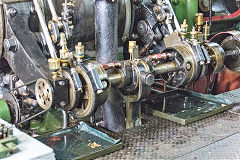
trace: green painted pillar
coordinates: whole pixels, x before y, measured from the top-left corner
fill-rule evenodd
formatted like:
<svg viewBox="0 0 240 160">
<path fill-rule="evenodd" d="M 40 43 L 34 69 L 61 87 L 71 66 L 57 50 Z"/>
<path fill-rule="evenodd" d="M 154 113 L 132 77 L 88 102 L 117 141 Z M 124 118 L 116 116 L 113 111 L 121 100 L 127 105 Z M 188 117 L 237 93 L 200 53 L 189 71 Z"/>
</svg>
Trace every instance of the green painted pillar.
<svg viewBox="0 0 240 160">
<path fill-rule="evenodd" d="M 8 105 L 5 100 L 0 99 L 0 118 L 4 120 L 5 120 L 5 121 L 10 123 L 11 119 L 10 111 Z"/>
<path fill-rule="evenodd" d="M 172 6 L 174 10 L 176 15 L 180 25 L 181 24 L 182 24 L 184 19 L 186 19 L 189 26 L 188 30 L 190 31 L 195 24 L 196 23 L 196 19 L 195 14 L 198 13 L 198 0 L 171 0 Z"/>
</svg>

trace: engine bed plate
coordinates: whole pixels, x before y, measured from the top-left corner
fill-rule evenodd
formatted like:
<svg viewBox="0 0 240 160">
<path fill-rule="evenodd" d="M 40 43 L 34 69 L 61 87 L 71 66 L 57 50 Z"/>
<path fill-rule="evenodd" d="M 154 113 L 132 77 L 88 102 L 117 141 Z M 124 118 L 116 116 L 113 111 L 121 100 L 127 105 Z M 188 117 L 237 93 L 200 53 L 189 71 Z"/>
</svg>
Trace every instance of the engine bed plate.
<svg viewBox="0 0 240 160">
<path fill-rule="evenodd" d="M 36 138 L 53 149 L 57 160 L 58 159 L 93 159 L 116 151 L 121 149 L 122 148 L 122 144 L 119 140 L 115 140 L 111 138 L 104 133 L 97 130 L 89 126 L 85 123 L 84 122 L 80 122 L 76 127 L 71 128 L 51 133 Z"/>
<path fill-rule="evenodd" d="M 206 95 L 184 90 L 176 90 L 163 95 L 158 93 L 155 93 L 149 101 L 144 102 L 143 106 L 144 105 L 148 107 L 146 108 L 150 108 L 150 112 L 154 115 L 183 125 L 189 124 L 200 120 L 214 115 L 225 111 L 231 109 L 234 105 L 234 103 L 226 98 L 220 97 L 221 96 Z M 163 108 L 164 95 L 166 98 L 166 106 L 164 107 Z"/>
</svg>

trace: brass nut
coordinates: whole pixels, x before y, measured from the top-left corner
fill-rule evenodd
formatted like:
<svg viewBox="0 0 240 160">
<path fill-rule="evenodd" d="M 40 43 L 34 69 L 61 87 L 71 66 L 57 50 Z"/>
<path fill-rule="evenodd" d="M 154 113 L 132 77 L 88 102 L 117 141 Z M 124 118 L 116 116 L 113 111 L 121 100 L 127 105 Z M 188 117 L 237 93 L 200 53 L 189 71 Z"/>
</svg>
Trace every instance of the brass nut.
<svg viewBox="0 0 240 160">
<path fill-rule="evenodd" d="M 52 41 L 55 41 L 55 37 L 56 36 L 52 35 L 51 36 Z"/>
<path fill-rule="evenodd" d="M 186 65 L 186 68 L 188 71 L 191 70 L 192 66 L 190 62 L 189 61 Z"/>
<path fill-rule="evenodd" d="M 159 12 L 159 10 L 158 6 L 154 6 L 154 8 L 153 9 L 155 13 Z"/>
<path fill-rule="evenodd" d="M 48 27 L 48 28 L 51 32 L 52 30 L 52 26 L 49 22 Z"/>
</svg>

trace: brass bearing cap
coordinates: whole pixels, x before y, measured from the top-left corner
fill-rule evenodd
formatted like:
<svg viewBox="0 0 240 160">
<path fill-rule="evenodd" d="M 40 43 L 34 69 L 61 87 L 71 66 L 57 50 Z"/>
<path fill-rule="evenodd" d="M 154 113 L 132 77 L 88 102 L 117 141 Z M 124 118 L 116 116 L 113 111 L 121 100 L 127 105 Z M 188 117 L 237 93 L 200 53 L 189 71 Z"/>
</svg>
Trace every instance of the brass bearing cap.
<svg viewBox="0 0 240 160">
<path fill-rule="evenodd" d="M 49 58 L 48 60 L 49 70 L 55 72 L 59 70 L 60 68 L 60 67 L 61 63 L 60 65 L 61 59 L 57 58 Z"/>
<path fill-rule="evenodd" d="M 223 49 L 219 44 L 212 42 L 210 43 L 208 43 L 204 45 L 205 47 L 208 51 L 209 55 L 211 59 L 211 62 L 208 67 L 208 75 L 215 74 L 220 72 L 224 69 L 225 53 Z"/>
</svg>

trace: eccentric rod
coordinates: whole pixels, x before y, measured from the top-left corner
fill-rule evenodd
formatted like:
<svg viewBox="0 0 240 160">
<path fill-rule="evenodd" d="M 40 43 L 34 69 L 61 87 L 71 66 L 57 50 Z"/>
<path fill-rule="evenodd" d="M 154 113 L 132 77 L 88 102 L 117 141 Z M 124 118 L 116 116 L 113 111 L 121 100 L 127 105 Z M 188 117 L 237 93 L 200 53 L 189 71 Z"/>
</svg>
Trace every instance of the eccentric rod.
<svg viewBox="0 0 240 160">
<path fill-rule="evenodd" d="M 59 19 L 58 18 L 58 16 L 56 12 L 55 8 L 53 4 L 53 1 L 51 0 L 47 0 L 48 2 L 49 7 L 52 15 L 52 19 L 55 20 Z"/>
<path fill-rule="evenodd" d="M 33 0 L 36 11 L 41 25 L 43 31 L 44 37 L 45 35 L 46 40 L 50 53 L 51 57 L 53 58 L 57 58 L 56 51 L 50 36 L 47 26 L 45 19 L 40 6 L 38 0 Z"/>
</svg>

